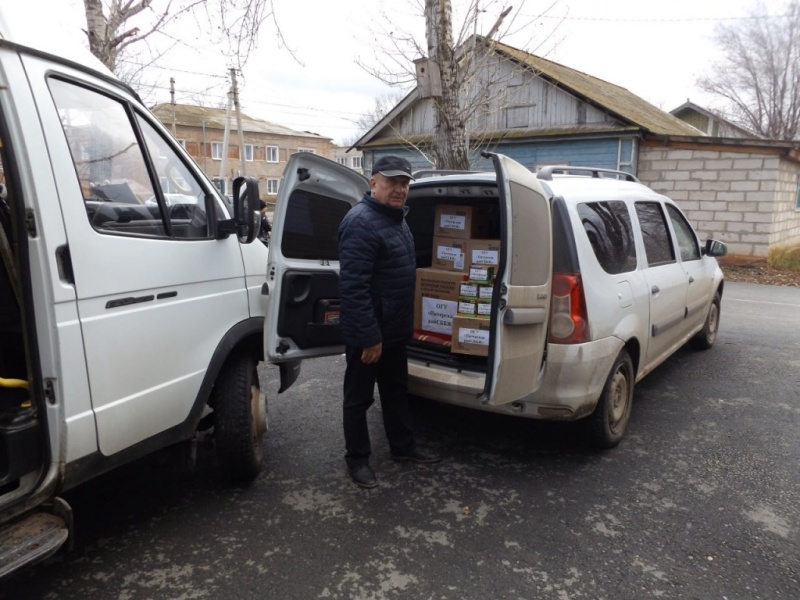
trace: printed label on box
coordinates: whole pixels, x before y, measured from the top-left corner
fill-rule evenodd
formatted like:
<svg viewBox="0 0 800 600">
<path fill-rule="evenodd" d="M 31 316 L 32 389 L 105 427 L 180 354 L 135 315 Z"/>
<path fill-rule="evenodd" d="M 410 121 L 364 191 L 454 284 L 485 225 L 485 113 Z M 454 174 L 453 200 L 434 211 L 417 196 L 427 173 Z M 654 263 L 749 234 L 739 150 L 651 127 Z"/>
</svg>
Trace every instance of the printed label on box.
<svg viewBox="0 0 800 600">
<path fill-rule="evenodd" d="M 472 264 L 485 265 L 495 265 L 499 264 L 499 252 L 495 250 L 475 249 L 472 252 Z"/>
<path fill-rule="evenodd" d="M 483 317 L 487 317 L 491 316 L 491 303 L 487 302 L 479 302 L 477 305 L 477 315 Z"/>
<path fill-rule="evenodd" d="M 485 266 L 487 267 L 471 267 L 469 273 L 469 279 L 473 281 L 484 282 L 491 281 L 492 273 L 492 267 Z"/>
<path fill-rule="evenodd" d="M 458 302 L 458 313 L 468 315 L 475 315 L 476 311 L 476 302 L 472 301 L 467 301 L 463 300 Z"/>
<path fill-rule="evenodd" d="M 489 342 L 490 332 L 488 331 L 478 329 L 463 327 L 459 327 L 458 334 L 458 342 L 462 344 L 472 344 L 489 346 Z"/>
<path fill-rule="evenodd" d="M 478 298 L 482 300 L 491 300 L 493 296 L 493 292 L 494 290 L 492 285 L 480 285 L 478 293 Z"/>
<path fill-rule="evenodd" d="M 465 254 L 459 250 L 459 248 L 441 245 L 437 247 L 437 259 L 452 262 L 455 269 L 464 269 Z"/>
<path fill-rule="evenodd" d="M 446 300 L 423 297 L 421 299 L 421 329 L 428 331 L 451 335 L 452 331 L 452 321 L 457 309 L 457 302 Z"/>
<path fill-rule="evenodd" d="M 474 283 L 461 283 L 460 288 L 459 295 L 463 297 L 478 297 L 479 293 L 479 286 Z"/>
<path fill-rule="evenodd" d="M 462 215 L 442 214 L 440 217 L 440 228 L 444 229 L 465 230 L 466 226 L 466 216 Z"/>
</svg>

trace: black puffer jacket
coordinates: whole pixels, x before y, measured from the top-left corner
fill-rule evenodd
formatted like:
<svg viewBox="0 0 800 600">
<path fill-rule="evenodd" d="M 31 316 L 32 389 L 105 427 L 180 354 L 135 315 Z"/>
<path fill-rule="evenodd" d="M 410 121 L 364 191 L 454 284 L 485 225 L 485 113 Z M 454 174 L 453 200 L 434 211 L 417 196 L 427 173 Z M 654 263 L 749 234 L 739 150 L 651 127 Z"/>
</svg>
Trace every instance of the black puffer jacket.
<svg viewBox="0 0 800 600">
<path fill-rule="evenodd" d="M 365 348 L 382 342 L 384 346 L 405 344 L 413 333 L 413 306 L 416 265 L 413 237 L 404 219 L 408 207 L 396 208 L 378 203 L 367 192 L 362 200 L 347 213 L 339 228 L 340 291 L 341 305 L 340 323 L 345 344 L 352 347 Z"/>
</svg>

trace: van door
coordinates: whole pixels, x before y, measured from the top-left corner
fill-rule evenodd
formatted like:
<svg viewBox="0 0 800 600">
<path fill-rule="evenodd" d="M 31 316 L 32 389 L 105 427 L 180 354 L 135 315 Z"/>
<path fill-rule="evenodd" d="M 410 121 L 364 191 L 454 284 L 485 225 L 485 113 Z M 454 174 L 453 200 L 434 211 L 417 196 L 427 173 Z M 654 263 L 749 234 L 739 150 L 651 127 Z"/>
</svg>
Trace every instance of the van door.
<svg viewBox="0 0 800 600">
<path fill-rule="evenodd" d="M 552 280 L 552 228 L 550 206 L 550 197 L 534 174 L 518 163 L 502 155 L 491 155 L 497 175 L 502 225 L 501 254 L 492 309 L 492 326 L 484 402 L 495 405 L 507 403 L 526 397 L 536 391 L 541 384 L 543 361 L 547 342 Z"/>
<path fill-rule="evenodd" d="M 290 386 L 297 376 L 300 359 L 344 353 L 339 322 L 339 293 L 338 228 L 344 216 L 362 197 L 369 188 L 368 180 L 357 172 L 324 158 L 308 153 L 299 153 L 291 156 L 285 170 L 274 213 L 267 274 L 267 290 L 269 301 L 264 329 L 265 354 L 270 361 L 281 365 L 281 392 Z"/>
<path fill-rule="evenodd" d="M 207 181 L 164 129 L 120 88 L 79 71 L 27 56 L 25 62 L 51 158 L 67 239 L 64 254 L 64 280 L 75 288 L 99 450 L 108 456 L 181 424 L 188 418 L 216 346 L 232 326 L 250 316 L 241 250 L 236 236 L 215 240 L 217 217 L 224 209 Z"/>
</svg>

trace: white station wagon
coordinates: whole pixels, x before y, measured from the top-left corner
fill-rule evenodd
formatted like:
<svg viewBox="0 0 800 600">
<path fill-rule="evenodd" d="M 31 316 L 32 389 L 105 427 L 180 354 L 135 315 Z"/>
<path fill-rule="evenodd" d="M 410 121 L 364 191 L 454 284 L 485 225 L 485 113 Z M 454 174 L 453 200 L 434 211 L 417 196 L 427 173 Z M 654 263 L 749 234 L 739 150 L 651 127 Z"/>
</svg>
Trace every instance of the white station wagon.
<svg viewBox="0 0 800 600">
<path fill-rule="evenodd" d="M 713 346 L 719 322 L 724 277 L 714 257 L 726 254 L 725 244 L 712 240 L 701 244 L 687 219 L 670 199 L 652 191 L 629 174 L 589 168 L 548 167 L 535 174 L 506 156 L 491 154 L 495 172 L 452 174 L 419 178 L 410 185 L 407 222 L 415 238 L 418 268 L 432 266 L 432 240 L 436 207 L 442 204 L 478 207 L 488 216 L 489 236 L 502 242 L 494 284 L 487 356 L 456 355 L 446 347 L 416 339 L 408 345 L 410 392 L 425 398 L 524 417 L 555 420 L 586 419 L 588 436 L 597 447 L 613 447 L 623 438 L 630 417 L 634 385 L 688 341 L 702 349 Z M 295 381 L 301 359 L 343 352 L 338 323 L 332 316 L 338 304 L 337 230 L 341 219 L 369 186 L 360 174 L 313 155 L 297 154 L 288 163 L 274 218 L 266 292 L 271 297 L 265 324 L 265 352 L 269 360 L 281 366 L 282 391 Z"/>
</svg>

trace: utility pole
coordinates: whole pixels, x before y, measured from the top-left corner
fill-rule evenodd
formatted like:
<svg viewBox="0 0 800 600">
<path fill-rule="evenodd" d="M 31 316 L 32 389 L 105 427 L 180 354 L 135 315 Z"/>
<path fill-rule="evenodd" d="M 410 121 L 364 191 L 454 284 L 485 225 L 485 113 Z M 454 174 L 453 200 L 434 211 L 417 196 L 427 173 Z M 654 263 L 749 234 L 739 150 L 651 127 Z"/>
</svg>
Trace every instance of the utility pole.
<svg viewBox="0 0 800 600">
<path fill-rule="evenodd" d="M 245 152 L 241 122 L 241 114 L 238 93 L 238 89 L 236 77 L 236 70 L 232 67 L 230 70 L 232 82 L 232 88 L 233 102 L 236 113 L 237 128 L 239 145 L 240 169 L 240 176 L 246 176 L 245 157 Z"/>
<path fill-rule="evenodd" d="M 222 155 L 220 165 L 220 173 L 219 178 L 222 182 L 223 189 L 225 186 L 225 178 L 226 172 L 229 137 L 231 113 L 232 98 L 233 96 L 232 91 L 228 91 L 228 101 L 225 125 L 223 141 Z M 226 193 L 228 189 L 224 189 L 220 192 Z"/>
<path fill-rule="evenodd" d="M 172 110 L 172 133 L 175 138 L 176 136 L 176 117 L 175 86 L 175 79 L 172 77 L 170 77 L 170 91 Z"/>
</svg>

